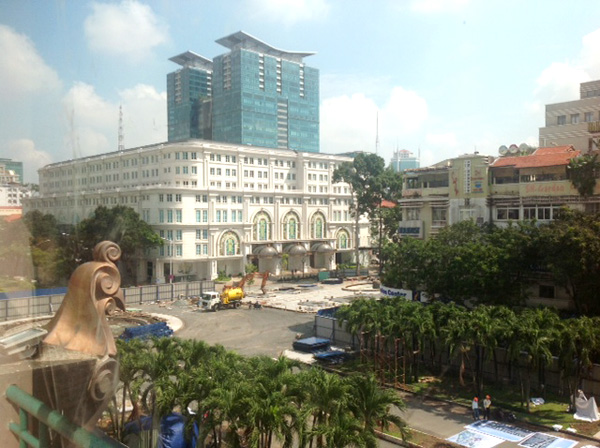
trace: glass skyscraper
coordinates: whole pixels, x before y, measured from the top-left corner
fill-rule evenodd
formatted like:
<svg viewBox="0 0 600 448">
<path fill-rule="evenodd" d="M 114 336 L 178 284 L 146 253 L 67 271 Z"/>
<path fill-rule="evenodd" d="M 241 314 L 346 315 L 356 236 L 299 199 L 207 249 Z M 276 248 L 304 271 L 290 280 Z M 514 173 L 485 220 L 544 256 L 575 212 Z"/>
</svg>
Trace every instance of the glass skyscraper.
<svg viewBox="0 0 600 448">
<path fill-rule="evenodd" d="M 315 54 L 310 52 L 293 52 L 277 49 L 241 31 L 216 41 L 231 51 L 215 58 L 212 64 L 211 100 L 200 101 L 197 114 L 192 106 L 188 119 L 188 111 L 184 110 L 178 115 L 169 111 L 169 140 L 188 138 L 205 138 L 224 142 L 275 148 L 286 148 L 311 152 L 319 152 L 319 73 L 317 69 L 304 65 L 303 58 Z M 194 135 L 195 123 L 188 124 L 194 116 L 203 116 L 205 125 L 210 116 L 211 127 L 210 138 L 205 130 Z M 168 93 L 177 94 L 177 90 L 169 84 Z M 186 126 L 191 130 L 185 138 Z M 177 120 L 185 120 L 186 124 L 180 124 Z M 169 98 L 169 107 L 173 101 Z"/>
<path fill-rule="evenodd" d="M 169 59 L 183 67 L 167 75 L 168 119 L 168 141 L 181 141 L 191 138 L 212 139 L 211 129 L 212 61 L 189 51 Z"/>
</svg>

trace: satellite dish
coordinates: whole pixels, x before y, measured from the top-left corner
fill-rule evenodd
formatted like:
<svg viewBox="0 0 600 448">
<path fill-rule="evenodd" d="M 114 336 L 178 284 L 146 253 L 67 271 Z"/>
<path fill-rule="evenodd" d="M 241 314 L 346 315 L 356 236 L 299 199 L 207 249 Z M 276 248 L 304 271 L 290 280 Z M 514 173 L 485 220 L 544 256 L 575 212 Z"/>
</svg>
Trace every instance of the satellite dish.
<svg viewBox="0 0 600 448">
<path fill-rule="evenodd" d="M 529 146 L 525 143 L 523 143 L 519 145 L 519 152 L 522 154 L 526 154 L 528 152 Z"/>
<path fill-rule="evenodd" d="M 509 148 L 509 152 L 512 154 L 516 154 L 519 150 L 518 146 L 515 144 L 511 144 Z"/>
<path fill-rule="evenodd" d="M 506 155 L 508 152 L 508 148 L 504 145 L 503 145 L 499 147 L 499 154 L 502 156 Z"/>
</svg>

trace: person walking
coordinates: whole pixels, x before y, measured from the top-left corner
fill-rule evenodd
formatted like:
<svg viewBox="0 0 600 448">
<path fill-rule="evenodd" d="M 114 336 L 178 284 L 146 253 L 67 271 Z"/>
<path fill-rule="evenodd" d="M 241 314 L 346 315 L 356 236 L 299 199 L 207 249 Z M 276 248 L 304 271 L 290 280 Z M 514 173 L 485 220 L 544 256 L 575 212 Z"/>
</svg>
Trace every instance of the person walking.
<svg viewBox="0 0 600 448">
<path fill-rule="evenodd" d="M 490 395 L 486 395 L 485 399 L 483 401 L 483 406 L 484 420 L 489 420 L 490 418 L 491 404 L 491 399 Z"/>
<path fill-rule="evenodd" d="M 479 419 L 479 408 L 478 397 L 474 397 L 473 402 L 472 400 L 472 405 L 473 419 L 476 421 L 480 420 Z"/>
</svg>

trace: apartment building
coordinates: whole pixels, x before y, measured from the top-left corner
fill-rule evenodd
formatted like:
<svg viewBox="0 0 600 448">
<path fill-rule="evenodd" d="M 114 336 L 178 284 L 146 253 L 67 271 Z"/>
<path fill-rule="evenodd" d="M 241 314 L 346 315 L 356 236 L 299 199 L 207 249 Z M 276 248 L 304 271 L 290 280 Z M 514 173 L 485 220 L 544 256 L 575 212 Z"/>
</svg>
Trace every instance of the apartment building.
<svg viewBox="0 0 600 448">
<path fill-rule="evenodd" d="M 572 145 L 576 149 L 584 153 L 594 150 L 599 149 L 596 144 L 600 135 L 600 80 L 580 83 L 580 98 L 572 101 L 546 105 L 545 120 L 545 126 L 539 129 L 539 143 L 540 147 Z"/>
<path fill-rule="evenodd" d="M 354 221 L 349 212 L 352 197 L 347 184 L 332 182 L 333 171 L 339 164 L 353 159 L 344 156 L 230 144 L 190 139 L 186 142 L 157 144 L 52 164 L 39 170 L 40 195 L 27 202 L 27 210 L 35 209 L 55 215 L 60 223 L 75 223 L 90 216 L 98 205 L 110 207 L 120 204 L 132 207 L 148 222 L 165 241 L 163 247 L 141 256 L 138 271 L 138 281 L 163 282 L 172 275 L 176 278 L 215 278 L 220 270 L 234 275 L 243 271 L 246 263 L 253 262 L 263 271 L 279 274 L 283 269 L 304 272 L 314 269 L 333 269 L 337 262 L 353 261 L 355 247 L 369 247 L 369 222 L 361 219 L 359 241 L 355 241 Z"/>
</svg>

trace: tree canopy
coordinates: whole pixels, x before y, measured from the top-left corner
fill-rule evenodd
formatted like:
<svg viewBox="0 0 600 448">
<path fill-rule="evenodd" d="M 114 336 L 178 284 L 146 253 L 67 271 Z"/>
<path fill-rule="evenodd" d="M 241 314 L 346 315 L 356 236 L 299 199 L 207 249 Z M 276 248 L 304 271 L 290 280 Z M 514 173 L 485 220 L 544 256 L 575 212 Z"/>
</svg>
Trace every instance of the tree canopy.
<svg viewBox="0 0 600 448">
<path fill-rule="evenodd" d="M 528 286 L 537 278 L 551 278 L 557 286 L 565 288 L 579 314 L 600 315 L 600 214 L 592 215 L 569 209 L 563 209 L 555 220 L 548 224 L 539 225 L 531 221 L 513 223 L 503 228 L 491 225 L 479 226 L 471 221 L 464 221 L 444 228 L 436 236 L 425 241 L 407 238 L 386 244 L 383 282 L 388 286 L 393 287 L 424 290 L 431 294 L 437 294 L 460 303 L 466 302 L 494 304 L 517 305 L 523 303 Z"/>
</svg>

